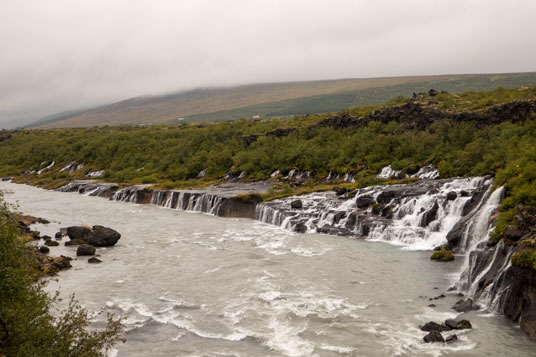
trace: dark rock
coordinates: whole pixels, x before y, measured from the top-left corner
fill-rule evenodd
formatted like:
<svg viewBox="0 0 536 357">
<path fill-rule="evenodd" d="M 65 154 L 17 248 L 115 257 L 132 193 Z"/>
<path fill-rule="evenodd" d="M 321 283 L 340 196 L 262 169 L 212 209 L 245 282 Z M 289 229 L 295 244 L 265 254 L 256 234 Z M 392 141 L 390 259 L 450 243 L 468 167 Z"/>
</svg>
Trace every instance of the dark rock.
<svg viewBox="0 0 536 357">
<path fill-rule="evenodd" d="M 348 189 L 341 187 L 334 187 L 333 190 L 336 194 L 338 196 L 344 195 L 344 194 L 348 193 Z"/>
<path fill-rule="evenodd" d="M 420 327 L 420 330 L 423 331 L 427 332 L 434 331 L 440 331 L 438 332 L 446 331 L 450 330 L 447 326 L 438 324 L 438 323 L 431 321 Z"/>
<path fill-rule="evenodd" d="M 376 201 L 381 204 L 386 204 L 390 202 L 395 196 L 395 192 L 391 191 L 383 191 L 376 197 Z"/>
<path fill-rule="evenodd" d="M 421 216 L 421 220 L 420 225 L 422 227 L 427 227 L 430 223 L 431 222 L 436 219 L 437 212 L 439 208 L 439 206 L 437 202 L 435 202 L 433 206 Z"/>
<path fill-rule="evenodd" d="M 448 319 L 444 321 L 445 325 L 451 329 L 457 329 L 458 326 L 458 322 L 454 319 Z"/>
<path fill-rule="evenodd" d="M 79 246 L 76 253 L 77 253 L 77 256 L 90 255 L 94 255 L 96 251 L 96 248 L 86 244 L 83 244 Z"/>
<path fill-rule="evenodd" d="M 372 211 L 371 209 L 372 214 L 379 215 L 380 215 L 382 211 L 384 208 L 384 206 L 380 204 L 373 204 L 372 207 Z"/>
<path fill-rule="evenodd" d="M 73 246 L 77 245 L 86 244 L 86 241 L 79 239 L 74 239 L 69 241 L 68 241 L 63 245 L 68 246 Z"/>
<path fill-rule="evenodd" d="M 457 196 L 456 192 L 452 191 L 450 192 L 448 192 L 446 196 L 446 199 L 450 201 L 453 200 L 454 200 L 458 197 Z"/>
<path fill-rule="evenodd" d="M 447 343 L 452 343 L 458 340 L 457 335 L 455 334 L 452 335 L 447 337 L 446 340 Z"/>
<path fill-rule="evenodd" d="M 296 209 L 301 209 L 303 206 L 302 201 L 298 199 L 291 202 L 291 208 Z"/>
<path fill-rule="evenodd" d="M 51 250 L 46 246 L 40 246 L 39 249 L 40 252 L 43 253 L 47 253 Z"/>
<path fill-rule="evenodd" d="M 50 240 L 46 240 L 44 244 L 47 246 L 59 246 L 59 243 L 56 241 Z"/>
<path fill-rule="evenodd" d="M 435 307 L 437 306 L 434 304 L 429 304 L 428 307 L 436 308 Z"/>
<path fill-rule="evenodd" d="M 515 225 L 508 225 L 503 228 L 503 234 L 505 238 L 517 241 L 525 234 Z"/>
<path fill-rule="evenodd" d="M 102 261 L 97 258 L 93 257 L 92 257 L 88 259 L 88 263 L 95 264 L 101 263 Z"/>
<path fill-rule="evenodd" d="M 508 282 L 510 287 L 504 294 L 504 301 L 502 309 L 506 317 L 516 322 L 519 321 L 521 329 L 525 331 L 532 340 L 536 341 L 536 270 L 530 268 L 513 265 L 511 269 L 511 281 Z"/>
<path fill-rule="evenodd" d="M 451 329 L 470 329 L 472 328 L 471 323 L 467 320 L 463 319 L 463 320 L 458 321 L 454 319 L 449 319 L 445 320 L 445 325 Z"/>
<path fill-rule="evenodd" d="M 460 313 L 471 311 L 473 307 L 473 303 L 472 299 L 470 299 L 462 300 L 464 299 L 457 301 L 453 307 L 452 308 L 456 311 Z"/>
<path fill-rule="evenodd" d="M 458 323 L 457 329 L 472 329 L 472 325 L 471 325 L 470 321 L 463 319 L 465 320 L 460 320 Z"/>
<path fill-rule="evenodd" d="M 68 256 L 61 255 L 60 257 L 68 261 L 72 261 L 74 259 Z"/>
<path fill-rule="evenodd" d="M 120 239 L 121 235 L 116 231 L 110 228 L 95 225 L 92 230 L 85 227 L 79 227 L 75 226 L 67 228 L 67 233 L 70 239 L 79 239 L 84 240 L 88 244 L 99 247 L 102 246 L 113 246 Z"/>
<path fill-rule="evenodd" d="M 293 228 L 294 231 L 298 233 L 306 233 L 307 231 L 307 227 L 304 223 L 300 222 L 301 223 L 296 224 Z"/>
<path fill-rule="evenodd" d="M 460 191 L 461 198 L 462 197 L 469 197 L 470 195 L 470 193 L 464 190 Z"/>
<path fill-rule="evenodd" d="M 346 212 L 342 211 L 340 211 L 336 213 L 334 217 L 334 223 L 337 224 L 340 220 L 346 216 Z"/>
<path fill-rule="evenodd" d="M 357 207 L 361 209 L 369 207 L 370 205 L 374 203 L 374 199 L 370 196 L 363 196 L 356 198 L 356 203 Z"/>
<path fill-rule="evenodd" d="M 440 295 L 433 298 L 435 300 L 441 299 L 447 297 L 443 294 Z"/>
<path fill-rule="evenodd" d="M 67 228 L 67 234 L 71 240 L 75 239 L 79 239 L 83 240 L 87 242 L 89 237 L 92 235 L 92 230 L 86 227 L 72 226 Z"/>
<path fill-rule="evenodd" d="M 62 239 L 63 235 L 61 232 L 57 232 L 55 235 L 55 239 Z"/>
<path fill-rule="evenodd" d="M 56 269 L 61 270 L 66 269 L 71 267 L 70 260 L 66 259 L 62 256 L 61 257 L 53 258 L 53 262 L 52 264 Z"/>
<path fill-rule="evenodd" d="M 443 337 L 439 331 L 433 330 L 423 338 L 424 342 L 429 343 L 441 342 L 445 342 L 444 338 Z"/>
<path fill-rule="evenodd" d="M 383 208 L 381 212 L 381 215 L 386 218 L 388 219 L 392 219 L 394 214 L 391 206 L 386 206 L 388 207 Z"/>
<path fill-rule="evenodd" d="M 52 239 L 50 236 L 46 235 L 45 235 L 41 237 L 43 240 L 48 241 Z"/>
</svg>

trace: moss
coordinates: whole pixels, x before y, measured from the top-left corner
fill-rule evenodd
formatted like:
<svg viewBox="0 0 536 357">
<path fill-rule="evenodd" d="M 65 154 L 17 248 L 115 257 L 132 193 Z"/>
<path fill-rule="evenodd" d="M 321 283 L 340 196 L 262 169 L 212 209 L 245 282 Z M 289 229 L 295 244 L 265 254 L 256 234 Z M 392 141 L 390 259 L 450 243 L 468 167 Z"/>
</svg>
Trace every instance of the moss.
<svg viewBox="0 0 536 357">
<path fill-rule="evenodd" d="M 434 251 L 434 252 L 431 257 L 432 260 L 438 260 L 436 261 L 446 262 L 451 261 L 455 259 L 454 256 L 451 251 L 447 250 L 445 246 L 442 246 L 440 250 Z"/>
<path fill-rule="evenodd" d="M 263 201 L 263 199 L 260 194 L 253 193 L 249 193 L 251 194 L 245 194 L 234 196 L 233 199 L 240 202 L 245 203 L 249 203 L 254 204 L 259 203 Z"/>
<path fill-rule="evenodd" d="M 527 267 L 536 270 L 536 249 L 528 248 L 526 248 L 519 252 L 514 254 L 511 259 L 513 265 L 523 267 Z"/>
</svg>

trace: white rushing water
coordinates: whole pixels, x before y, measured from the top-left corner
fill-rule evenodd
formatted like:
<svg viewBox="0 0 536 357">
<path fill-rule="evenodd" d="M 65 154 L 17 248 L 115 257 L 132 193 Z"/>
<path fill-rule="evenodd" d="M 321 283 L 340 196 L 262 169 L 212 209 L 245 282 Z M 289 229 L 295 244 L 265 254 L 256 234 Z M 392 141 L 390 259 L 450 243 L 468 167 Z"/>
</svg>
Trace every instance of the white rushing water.
<svg viewBox="0 0 536 357">
<path fill-rule="evenodd" d="M 60 272 L 58 282 L 50 282 L 49 291 L 59 289 L 64 297 L 72 293 L 92 312 L 102 309 L 125 316 L 127 344 L 117 344 L 114 356 L 432 356 L 442 355 L 465 356 L 533 356 L 535 346 L 514 325 L 502 318 L 472 312 L 467 315 L 475 329 L 458 332 L 459 341 L 450 345 L 422 343 L 424 333 L 417 327 L 431 320 L 439 322 L 457 315 L 449 308 L 459 298 L 446 292 L 450 284 L 449 276 L 461 270 L 462 259 L 445 265 L 429 261 L 430 252 L 403 250 L 394 245 L 312 233 L 298 234 L 252 220 L 214 217 L 209 215 L 115 201 L 73 193 L 51 192 L 27 186 L 1 182 L 0 188 L 10 190 L 6 197 L 9 202 L 18 202 L 22 212 L 51 220 L 51 224 L 34 226 L 44 234 L 53 235 L 62 226 L 100 224 L 114 228 L 122 234 L 121 240 L 113 248 L 98 248 L 102 264 L 90 265 L 82 257 L 73 261 L 73 268 Z M 155 205 L 172 206 L 175 199 L 162 194 L 153 196 Z M 51 254 L 75 256 L 75 247 L 64 247 L 51 247 Z M 445 205 L 443 218 L 458 209 L 454 199 Z M 429 301 L 442 293 L 447 294 L 445 298 Z"/>
</svg>

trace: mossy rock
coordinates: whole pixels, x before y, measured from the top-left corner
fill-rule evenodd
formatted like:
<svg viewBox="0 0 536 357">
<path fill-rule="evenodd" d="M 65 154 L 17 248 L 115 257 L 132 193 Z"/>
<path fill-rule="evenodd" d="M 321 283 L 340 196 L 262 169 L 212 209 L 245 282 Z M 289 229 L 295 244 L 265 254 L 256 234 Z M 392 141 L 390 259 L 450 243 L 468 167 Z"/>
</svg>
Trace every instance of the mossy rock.
<svg viewBox="0 0 536 357">
<path fill-rule="evenodd" d="M 528 248 L 526 248 L 514 254 L 511 259 L 513 265 L 523 267 L 531 268 L 535 270 L 536 270 L 536 249 Z"/>
<path fill-rule="evenodd" d="M 442 246 L 440 250 L 434 251 L 434 252 L 431 257 L 432 260 L 438 260 L 436 261 L 446 262 L 451 261 L 455 259 L 453 253 L 445 248 L 445 246 Z"/>
</svg>

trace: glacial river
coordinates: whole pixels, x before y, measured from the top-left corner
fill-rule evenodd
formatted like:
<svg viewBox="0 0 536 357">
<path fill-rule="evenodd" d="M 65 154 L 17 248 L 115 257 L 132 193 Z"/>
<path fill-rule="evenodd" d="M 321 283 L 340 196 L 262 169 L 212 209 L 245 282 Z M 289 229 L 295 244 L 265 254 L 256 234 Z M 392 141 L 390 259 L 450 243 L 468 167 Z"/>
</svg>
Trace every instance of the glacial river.
<svg viewBox="0 0 536 357">
<path fill-rule="evenodd" d="M 35 225 L 35 229 L 52 236 L 62 227 L 73 225 L 106 225 L 120 232 L 123 236 L 115 247 L 97 249 L 102 264 L 89 265 L 86 258 L 74 259 L 72 268 L 60 273 L 58 282 L 50 282 L 48 289 L 52 292 L 59 289 L 63 297 L 75 292 L 78 300 L 92 312 L 107 311 L 124 316 L 127 328 L 125 344 L 119 343 L 111 354 L 115 356 L 455 356 L 535 356 L 536 347 L 519 328 L 504 318 L 481 312 L 466 313 L 474 328 L 457 332 L 459 340 L 452 344 L 425 344 L 418 326 L 432 320 L 439 322 L 457 315 L 450 307 L 459 297 L 446 291 L 459 274 L 461 258 L 453 263 L 443 264 L 430 261 L 430 252 L 408 251 L 389 244 L 317 234 L 293 234 L 279 228 L 247 219 L 233 219 L 167 209 L 155 206 L 109 201 L 102 198 L 48 191 L 28 186 L 1 182 L 0 189 L 12 191 L 5 196 L 8 202 L 17 202 L 21 212 L 51 220 L 49 225 Z M 76 258 L 76 248 L 62 245 L 51 249 L 51 255 L 63 254 Z M 447 297 L 429 301 L 443 292 Z"/>
</svg>

